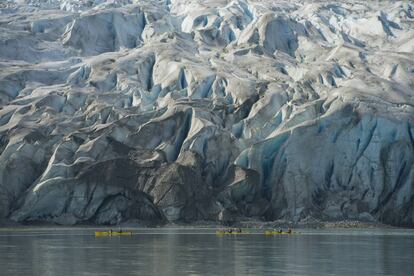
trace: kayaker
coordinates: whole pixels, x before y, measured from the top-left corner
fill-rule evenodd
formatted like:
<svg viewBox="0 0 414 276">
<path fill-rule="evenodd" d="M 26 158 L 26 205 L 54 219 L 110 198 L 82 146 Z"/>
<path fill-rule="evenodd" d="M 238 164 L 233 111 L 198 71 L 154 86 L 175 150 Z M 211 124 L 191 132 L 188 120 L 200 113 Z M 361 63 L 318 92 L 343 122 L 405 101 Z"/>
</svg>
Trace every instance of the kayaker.
<svg viewBox="0 0 414 276">
<path fill-rule="evenodd" d="M 289 228 L 287 232 L 289 234 L 293 233 L 291 232 L 293 231 Z"/>
<path fill-rule="evenodd" d="M 279 228 L 278 232 L 280 235 L 283 231 L 281 228 Z"/>
</svg>

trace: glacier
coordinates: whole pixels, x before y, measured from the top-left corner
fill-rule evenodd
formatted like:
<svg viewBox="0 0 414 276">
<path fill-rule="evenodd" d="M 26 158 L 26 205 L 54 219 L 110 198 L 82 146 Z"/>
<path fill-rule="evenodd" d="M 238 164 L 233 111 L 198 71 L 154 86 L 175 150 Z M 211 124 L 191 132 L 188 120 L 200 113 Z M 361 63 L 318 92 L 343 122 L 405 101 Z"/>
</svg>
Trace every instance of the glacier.
<svg viewBox="0 0 414 276">
<path fill-rule="evenodd" d="M 181 0 L 5 0 L 0 3 L 0 218 L 26 223 L 47 222 L 68 225 L 87 223 L 98 224 L 116 224 L 133 221 L 149 223 L 216 221 L 225 223 L 246 220 L 270 221 L 283 220 L 298 222 L 313 218 L 325 221 L 350 219 L 404 226 L 414 226 L 414 5 L 408 1 L 362 1 Z"/>
</svg>

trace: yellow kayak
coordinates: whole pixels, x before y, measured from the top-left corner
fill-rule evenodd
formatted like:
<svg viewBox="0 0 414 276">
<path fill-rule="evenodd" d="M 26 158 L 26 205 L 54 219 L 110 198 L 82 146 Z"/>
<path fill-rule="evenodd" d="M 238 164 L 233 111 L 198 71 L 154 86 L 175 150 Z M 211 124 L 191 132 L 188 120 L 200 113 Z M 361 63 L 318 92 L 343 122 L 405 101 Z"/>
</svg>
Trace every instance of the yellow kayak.
<svg viewBox="0 0 414 276">
<path fill-rule="evenodd" d="M 216 235 L 222 236 L 225 235 L 247 235 L 250 233 L 246 232 L 240 232 L 232 231 L 234 232 L 222 231 L 216 231 Z"/>
<path fill-rule="evenodd" d="M 107 231 L 96 231 L 95 234 L 96 237 L 113 236 L 131 236 L 132 234 L 132 232 L 128 231 L 123 232 L 111 231 L 113 232 Z"/>
<path fill-rule="evenodd" d="M 264 235 L 269 236 L 284 235 L 296 235 L 300 233 L 298 232 L 287 232 L 271 231 L 266 231 L 265 230 Z"/>
</svg>

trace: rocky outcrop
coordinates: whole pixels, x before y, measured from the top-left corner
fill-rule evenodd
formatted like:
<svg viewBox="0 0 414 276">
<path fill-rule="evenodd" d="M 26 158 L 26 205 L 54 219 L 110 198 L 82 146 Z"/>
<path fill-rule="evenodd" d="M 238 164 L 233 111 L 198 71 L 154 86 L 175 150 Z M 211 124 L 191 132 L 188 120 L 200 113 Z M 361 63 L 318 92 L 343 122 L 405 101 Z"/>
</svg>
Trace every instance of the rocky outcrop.
<svg viewBox="0 0 414 276">
<path fill-rule="evenodd" d="M 241 220 L 331 221 L 354 220 L 414 226 L 414 61 L 413 7 L 411 3 L 386 1 L 371 3 L 300 1 L 209 1 L 183 0 L 178 1 L 128 0 L 102 1 L 43 0 L 11 1 L 0 6 L 0 220 L 30 222 L 117 224 L 129 221 L 156 224 L 172 221 L 191 222 L 209 220 L 230 223 Z"/>
</svg>

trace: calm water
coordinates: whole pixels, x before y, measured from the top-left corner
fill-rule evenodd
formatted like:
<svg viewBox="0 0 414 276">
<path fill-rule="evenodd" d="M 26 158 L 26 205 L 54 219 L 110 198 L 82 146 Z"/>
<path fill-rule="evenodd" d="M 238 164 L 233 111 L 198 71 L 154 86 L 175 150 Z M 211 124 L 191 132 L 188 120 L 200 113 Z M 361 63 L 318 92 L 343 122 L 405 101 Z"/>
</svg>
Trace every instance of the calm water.
<svg viewBox="0 0 414 276">
<path fill-rule="evenodd" d="M 414 275 L 414 230 L 348 230 L 304 231 L 302 235 L 294 236 L 266 237 L 261 235 L 254 235 L 235 237 L 216 237 L 213 229 L 201 230 L 178 229 L 144 230 L 135 230 L 138 234 L 131 237 L 107 237 L 95 238 L 92 230 L 41 230 L 12 231 L 0 230 L 0 275 L 58 275 L 62 276 L 71 275 L 251 275 Z"/>
</svg>

